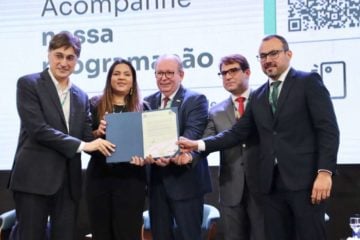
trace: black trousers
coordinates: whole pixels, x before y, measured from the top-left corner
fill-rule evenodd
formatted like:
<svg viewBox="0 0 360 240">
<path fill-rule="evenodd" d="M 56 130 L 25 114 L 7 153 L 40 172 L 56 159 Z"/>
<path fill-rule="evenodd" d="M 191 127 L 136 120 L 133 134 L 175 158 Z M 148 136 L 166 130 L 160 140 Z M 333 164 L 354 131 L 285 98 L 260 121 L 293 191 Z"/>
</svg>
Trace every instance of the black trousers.
<svg viewBox="0 0 360 240">
<path fill-rule="evenodd" d="M 128 178 L 113 176 L 87 176 L 86 193 L 89 217 L 92 235 L 93 240 L 141 240 L 141 229 L 143 221 L 142 214 L 144 210 L 145 200 L 145 179 L 139 178 Z"/>
<path fill-rule="evenodd" d="M 78 206 L 78 202 L 73 200 L 70 195 L 68 182 L 66 180 L 61 188 L 53 195 L 48 196 L 16 191 L 14 193 L 15 206 L 18 224 L 18 232 L 19 240 L 45 240 L 48 222 L 48 218 L 50 217 L 50 239 L 53 240 L 75 240 L 76 232 L 76 221 Z"/>
<path fill-rule="evenodd" d="M 152 184 L 149 198 L 150 208 L 149 215 L 150 213 L 151 230 L 153 239 L 158 240 L 201 240 L 201 227 L 203 215 L 203 211 L 204 197 L 202 196 L 187 199 L 177 200 L 171 199 L 168 195 L 162 181 L 157 184 Z M 174 221 L 176 222 L 176 226 L 174 228 Z"/>
<path fill-rule="evenodd" d="M 311 189 L 307 189 L 296 191 L 289 190 L 280 175 L 278 169 L 275 169 L 273 185 L 272 191 L 264 196 L 264 204 L 265 226 L 266 235 L 269 240 L 326 240 L 325 219 L 325 202 L 318 204 L 311 204 Z"/>
</svg>

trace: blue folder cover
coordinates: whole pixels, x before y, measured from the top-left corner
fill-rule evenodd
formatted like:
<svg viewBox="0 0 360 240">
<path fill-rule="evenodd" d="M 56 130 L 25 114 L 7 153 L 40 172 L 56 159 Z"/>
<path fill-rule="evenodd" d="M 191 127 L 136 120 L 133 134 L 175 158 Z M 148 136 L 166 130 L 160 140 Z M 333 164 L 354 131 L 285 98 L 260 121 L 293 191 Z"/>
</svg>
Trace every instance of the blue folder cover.
<svg viewBox="0 0 360 240">
<path fill-rule="evenodd" d="M 140 112 L 124 112 L 122 113 L 116 113 L 108 114 L 104 117 L 107 123 L 106 132 L 106 139 L 115 144 L 116 146 L 115 152 L 109 157 L 106 158 L 107 163 L 112 163 L 127 162 L 131 161 L 131 157 L 134 156 L 144 157 L 144 146 L 142 116 L 143 113 Z M 171 108 L 171 112 L 172 111 L 177 115 L 177 108 Z M 155 111 L 163 111 L 161 110 L 155 110 L 151 111 L 143 112 L 147 113 Z M 178 130 L 178 120 L 176 123 Z"/>
<path fill-rule="evenodd" d="M 128 162 L 130 161 L 132 156 L 137 156 L 141 157 L 144 155 L 143 148 L 143 139 L 142 122 L 142 118 L 141 113 L 137 112 L 128 112 L 124 113 L 118 113 L 108 114 L 104 117 L 107 123 L 106 138 L 107 139 L 116 145 L 116 151 L 109 157 L 107 157 L 107 163 Z"/>
</svg>

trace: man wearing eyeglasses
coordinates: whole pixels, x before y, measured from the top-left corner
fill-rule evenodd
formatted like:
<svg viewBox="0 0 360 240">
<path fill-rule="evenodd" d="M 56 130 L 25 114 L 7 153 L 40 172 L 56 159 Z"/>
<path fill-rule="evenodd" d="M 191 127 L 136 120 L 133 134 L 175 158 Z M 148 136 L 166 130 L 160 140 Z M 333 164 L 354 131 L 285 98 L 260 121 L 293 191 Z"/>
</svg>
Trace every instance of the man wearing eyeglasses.
<svg viewBox="0 0 360 240">
<path fill-rule="evenodd" d="M 259 49 L 259 58 L 263 72 L 268 76 L 268 81 L 256 90 L 254 92 L 243 117 L 229 130 L 220 133 L 216 136 L 197 141 L 183 139 L 178 142 L 184 153 L 192 149 L 209 152 L 233 146 L 246 139 L 257 131 L 259 135 L 261 151 L 261 159 L 258 168 L 261 189 L 264 194 L 265 231 L 269 240 L 306 240 L 313 239 L 322 240 L 326 239 L 325 224 L 325 201 L 329 198 L 332 186 L 332 174 L 335 172 L 339 142 L 339 131 L 336 118 L 330 96 L 318 73 L 297 71 L 289 65 L 293 54 L 284 38 L 278 35 L 270 35 L 263 39 Z"/>
<path fill-rule="evenodd" d="M 259 185 L 257 173 L 257 167 L 259 163 L 259 151 L 257 134 L 252 137 L 231 148 L 221 150 L 220 153 L 219 189 L 220 199 L 220 211 L 223 240 L 265 240 L 264 231 L 264 220 L 261 195 L 259 191 Z M 203 137 L 212 136 L 230 128 L 241 118 L 248 103 L 251 97 L 251 91 L 249 87 L 249 78 L 251 73 L 249 64 L 246 58 L 239 54 L 235 54 L 222 57 L 219 66 L 220 71 L 218 74 L 222 81 L 223 86 L 231 95 L 226 99 L 214 106 L 210 109 L 207 127 L 205 130 Z"/>
<path fill-rule="evenodd" d="M 159 240 L 170 240 L 174 239 L 174 235 L 173 230 L 176 229 L 177 239 L 188 240 L 201 240 L 201 227 L 203 215 L 204 194 L 211 191 L 211 184 L 207 160 L 206 158 L 198 160 L 191 155 L 187 153 L 171 158 L 160 158 L 152 162 L 150 169 L 149 199 L 151 230 L 154 239 Z M 205 128 L 207 123 L 208 107 L 208 102 L 205 96 L 185 88 L 181 84 L 184 77 L 183 65 L 180 58 L 175 55 L 163 55 L 158 58 L 155 65 L 155 75 L 156 81 L 159 91 L 145 98 L 150 105 L 152 109 L 156 109 L 174 107 L 178 107 L 179 134 L 190 139 L 197 139 L 201 137 Z M 176 223 L 176 228 L 174 228 L 174 220 Z"/>
</svg>

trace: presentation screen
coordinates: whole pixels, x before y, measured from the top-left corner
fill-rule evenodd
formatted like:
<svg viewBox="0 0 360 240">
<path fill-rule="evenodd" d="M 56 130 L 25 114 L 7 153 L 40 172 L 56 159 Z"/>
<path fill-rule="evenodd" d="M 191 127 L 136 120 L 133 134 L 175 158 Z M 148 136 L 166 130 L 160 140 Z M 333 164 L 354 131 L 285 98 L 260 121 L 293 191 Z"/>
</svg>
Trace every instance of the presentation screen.
<svg viewBox="0 0 360 240">
<path fill-rule="evenodd" d="M 101 93 L 105 84 L 106 74 L 115 58 L 124 58 L 132 62 L 137 71 L 142 97 L 157 91 L 154 73 L 154 62 L 159 55 L 170 53 L 177 54 L 182 58 L 185 69 L 184 86 L 205 94 L 211 106 L 230 96 L 223 88 L 221 79 L 217 75 L 219 69 L 218 64 L 221 57 L 229 54 L 240 53 L 247 57 L 251 68 L 250 86 L 255 89 L 267 80 L 256 57 L 261 39 L 268 34 L 280 34 L 288 39 L 293 55 L 292 66 L 297 69 L 307 71 L 317 71 L 322 77 L 331 94 L 336 111 L 341 133 L 341 143 L 338 160 L 340 164 L 360 163 L 360 142 L 359 111 L 355 109 L 355 103 L 359 103 L 359 95 L 354 92 L 360 89 L 355 77 L 360 75 L 360 68 L 355 65 L 360 47 L 359 38 L 360 34 L 359 19 L 355 12 L 359 13 L 359 8 L 351 1 L 342 0 L 344 7 L 331 3 L 314 6 L 308 1 L 276 1 L 230 0 L 221 1 L 215 0 L 92 0 L 63 1 L 46 0 L 19 1 L 1 0 L 0 5 L 0 42 L 2 49 L 0 69 L 2 74 L 0 105 L 2 112 L 0 116 L 0 169 L 10 169 L 16 149 L 20 123 L 16 107 L 16 81 L 23 75 L 41 71 L 48 66 L 47 57 L 47 48 L 52 35 L 64 30 L 71 32 L 80 38 L 83 48 L 75 72 L 71 77 L 71 81 L 88 93 L 90 97 Z M 210 165 L 219 165 L 218 152 L 209 156 Z M 83 167 L 85 167 L 88 157 L 85 153 Z"/>
</svg>

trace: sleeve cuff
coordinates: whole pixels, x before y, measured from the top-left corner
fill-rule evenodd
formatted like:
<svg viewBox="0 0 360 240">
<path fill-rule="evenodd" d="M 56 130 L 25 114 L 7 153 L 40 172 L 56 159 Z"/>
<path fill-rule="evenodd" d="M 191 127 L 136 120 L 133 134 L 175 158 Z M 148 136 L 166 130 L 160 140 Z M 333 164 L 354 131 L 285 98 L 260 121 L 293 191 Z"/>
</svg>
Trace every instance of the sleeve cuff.
<svg viewBox="0 0 360 240">
<path fill-rule="evenodd" d="M 318 173 L 321 172 L 327 172 L 328 173 L 332 176 L 333 175 L 332 171 L 325 169 L 320 169 L 319 168 Z"/>
<path fill-rule="evenodd" d="M 198 147 L 198 151 L 201 152 L 206 150 L 206 146 L 204 141 L 202 140 L 197 140 Z"/>
<path fill-rule="evenodd" d="M 77 150 L 77 153 L 81 153 L 83 151 L 85 144 L 85 142 L 81 141 L 81 142 Z"/>
</svg>

